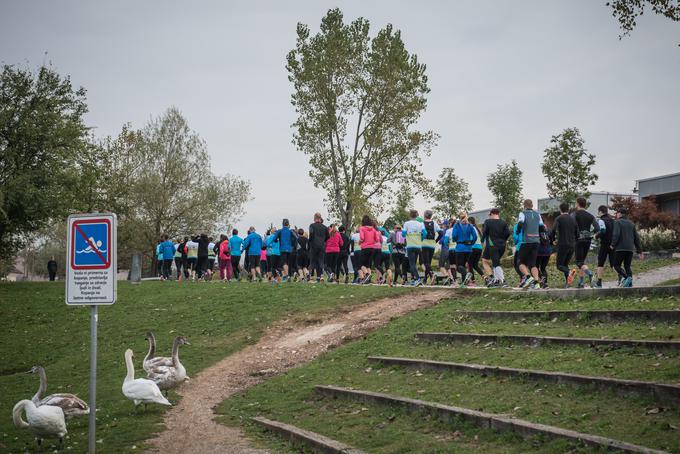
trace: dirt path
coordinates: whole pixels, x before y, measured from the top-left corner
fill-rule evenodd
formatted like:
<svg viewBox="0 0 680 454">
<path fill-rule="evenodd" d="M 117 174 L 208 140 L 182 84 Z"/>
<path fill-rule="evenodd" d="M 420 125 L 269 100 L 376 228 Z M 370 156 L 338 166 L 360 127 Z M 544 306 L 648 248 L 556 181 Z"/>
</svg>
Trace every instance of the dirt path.
<svg viewBox="0 0 680 454">
<path fill-rule="evenodd" d="M 662 267 L 637 274 L 635 272 L 634 264 L 633 263 L 634 285 L 636 287 L 642 287 L 653 286 L 671 279 L 675 279 L 680 277 L 680 264 L 676 264 Z M 617 281 L 610 281 L 608 282 L 604 282 L 604 287 L 617 287 Z"/>
<path fill-rule="evenodd" d="M 214 422 L 214 407 L 233 394 L 253 386 L 274 375 L 280 374 L 302 363 L 308 362 L 334 346 L 339 345 L 348 340 L 357 338 L 387 323 L 392 319 L 415 310 L 432 306 L 442 299 L 452 294 L 451 290 L 413 292 L 403 295 L 345 308 L 344 312 L 330 316 L 320 324 L 305 327 L 286 319 L 269 329 L 257 344 L 247 347 L 199 373 L 177 391 L 183 399 L 165 415 L 164 422 L 167 428 L 150 442 L 152 452 L 192 454 L 223 453 L 265 453 L 265 450 L 252 448 L 240 430 Z"/>
</svg>

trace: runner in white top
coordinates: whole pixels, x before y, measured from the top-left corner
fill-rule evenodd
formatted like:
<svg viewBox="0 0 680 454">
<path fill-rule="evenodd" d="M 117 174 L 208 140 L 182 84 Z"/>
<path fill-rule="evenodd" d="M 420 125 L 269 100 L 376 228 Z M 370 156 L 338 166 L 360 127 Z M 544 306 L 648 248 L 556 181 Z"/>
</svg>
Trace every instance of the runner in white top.
<svg viewBox="0 0 680 454">
<path fill-rule="evenodd" d="M 417 267 L 417 259 L 421 251 L 423 233 L 425 230 L 424 224 L 416 219 L 419 216 L 417 210 L 410 210 L 410 220 L 404 223 L 403 228 L 403 232 L 406 238 L 406 248 L 410 271 L 413 280 L 411 285 L 418 286 L 422 284 Z"/>
</svg>

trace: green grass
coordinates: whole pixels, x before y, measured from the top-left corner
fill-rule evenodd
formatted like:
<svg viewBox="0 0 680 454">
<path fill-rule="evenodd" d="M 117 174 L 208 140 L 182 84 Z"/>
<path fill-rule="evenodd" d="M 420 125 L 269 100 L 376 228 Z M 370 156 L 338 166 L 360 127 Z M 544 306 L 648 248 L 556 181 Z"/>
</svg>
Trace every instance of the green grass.
<svg viewBox="0 0 680 454">
<path fill-rule="evenodd" d="M 680 285 L 680 278 L 675 278 L 677 279 L 671 279 L 663 282 L 658 285 L 664 286 L 667 286 Z"/>
<path fill-rule="evenodd" d="M 467 303 L 452 300 L 398 319 L 360 341 L 343 346 L 310 363 L 248 390 L 223 402 L 218 409 L 227 425 L 244 425 L 249 434 L 281 452 L 289 451 L 275 436 L 267 435 L 247 420 L 252 416 L 261 415 L 309 429 L 374 453 L 431 452 L 564 452 L 573 448 L 567 442 L 545 442 L 535 438 L 521 440 L 514 436 L 481 430 L 459 423 L 436 423 L 421 415 L 407 415 L 389 406 L 354 403 L 348 400 L 321 397 L 312 390 L 315 384 L 331 384 L 410 397 L 514 416 L 532 421 L 610 437 L 646 446 L 675 452 L 680 450 L 680 409 L 640 396 L 623 397 L 591 388 L 526 381 L 520 378 L 498 378 L 475 375 L 417 371 L 398 367 L 381 367 L 366 360 L 369 355 L 397 356 L 479 363 L 668 382 L 680 382 L 680 355 L 675 352 L 654 352 L 643 349 L 595 349 L 580 347 L 517 347 L 474 344 L 428 344 L 414 341 L 413 332 L 436 330 L 456 319 L 455 311 Z M 657 308 L 676 307 L 680 300 L 676 298 L 649 299 Z M 595 324 L 601 335 L 610 333 L 615 325 Z M 516 326 L 511 323 L 506 327 L 511 330 Z"/>
<path fill-rule="evenodd" d="M 133 405 L 120 393 L 125 371 L 123 352 L 130 347 L 135 353 L 136 377 L 142 376 L 140 363 L 148 349 L 143 334 L 150 329 L 156 333 L 160 355 L 169 353 L 174 335 L 186 335 L 192 345 L 182 348 L 180 355 L 190 376 L 250 343 L 255 343 L 265 328 L 277 319 L 291 317 L 312 321 L 317 320 L 320 314 L 343 306 L 361 303 L 371 299 L 403 293 L 409 289 L 397 288 L 296 284 L 273 286 L 265 284 L 178 283 L 148 282 L 135 286 L 124 282 L 119 285 L 118 303 L 99 309 L 98 396 L 98 452 L 119 453 L 139 452 L 147 438 L 161 429 L 163 408 L 151 406 L 147 412 L 133 413 Z M 38 376 L 25 373 L 35 364 L 44 365 L 48 378 L 48 393 L 63 392 L 76 393 L 87 400 L 89 365 L 89 308 L 67 307 L 64 302 L 64 287 L 58 283 L 0 283 L 0 339 L 2 363 L 0 367 L 0 451 L 18 453 L 34 441 L 31 433 L 14 428 L 10 415 L 13 406 L 18 400 L 31 397 L 38 388 Z M 87 444 L 87 420 L 82 418 L 69 421 L 66 445 L 76 452 L 85 452 Z M 171 393 L 171 402 L 179 397 Z"/>
<path fill-rule="evenodd" d="M 677 296 L 627 297 L 600 297 L 589 299 L 581 298 L 565 299 L 561 298 L 549 299 L 545 295 L 519 292 L 510 293 L 495 291 L 487 291 L 479 290 L 479 296 L 469 296 L 455 300 L 454 310 L 467 311 L 478 311 L 487 310 L 510 311 L 516 310 L 529 311 L 574 310 L 655 310 L 659 309 L 674 310 L 680 310 L 680 300 Z"/>
</svg>

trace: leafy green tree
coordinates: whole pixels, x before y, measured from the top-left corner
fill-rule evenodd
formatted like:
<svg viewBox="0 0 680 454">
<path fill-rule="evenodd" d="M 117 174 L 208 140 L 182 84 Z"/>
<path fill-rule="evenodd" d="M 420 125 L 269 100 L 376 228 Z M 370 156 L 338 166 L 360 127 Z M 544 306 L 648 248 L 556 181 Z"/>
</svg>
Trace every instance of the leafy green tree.
<svg viewBox="0 0 680 454">
<path fill-rule="evenodd" d="M 186 120 L 174 106 L 157 118 L 152 120 L 135 135 L 132 148 L 128 150 L 125 136 L 121 138 L 123 145 L 119 150 L 121 154 L 118 166 L 122 171 L 118 179 L 119 184 L 131 184 L 130 205 L 125 199 L 117 202 L 131 209 L 127 223 L 135 233 L 128 246 L 143 251 L 152 251 L 161 234 L 167 234 L 173 237 L 201 232 L 212 233 L 223 231 L 244 213 L 245 204 L 250 198 L 250 182 L 233 175 L 218 176 L 212 173 L 205 143 L 189 126 Z M 136 166 L 129 175 L 130 165 Z M 138 161 L 144 164 L 137 166 Z"/>
<path fill-rule="evenodd" d="M 650 6 L 653 13 L 661 15 L 673 21 L 680 21 L 680 1 L 676 0 L 616 0 L 605 3 L 612 8 L 612 15 L 618 20 L 622 33 L 619 38 L 630 35 L 630 32 L 634 29 L 637 24 L 637 18 L 644 14 L 645 7 Z"/>
<path fill-rule="evenodd" d="M 577 128 L 567 128 L 560 134 L 552 137 L 551 144 L 544 152 L 544 160 L 542 164 L 542 171 L 547 181 L 547 190 L 549 196 L 568 203 L 573 204 L 578 196 L 590 197 L 589 187 L 598 180 L 598 176 L 592 172 L 592 168 L 595 164 L 595 155 L 587 153 L 580 132 Z"/>
<path fill-rule="evenodd" d="M 389 25 L 379 31 L 372 40 L 369 36 L 369 22 L 362 18 L 345 25 L 340 9 L 331 9 L 322 20 L 319 33 L 312 36 L 308 25 L 298 24 L 296 47 L 287 56 L 287 68 L 293 87 L 292 102 L 298 116 L 294 125 L 293 144 L 308 156 L 311 168 L 309 174 L 315 186 L 325 190 L 328 209 L 348 227 L 352 226 L 357 205 L 375 205 L 392 189 L 408 184 L 423 185 L 425 180 L 421 167 L 422 157 L 428 155 L 438 136 L 430 131 L 423 132 L 412 129 L 426 108 L 426 95 L 430 92 L 424 64 L 419 63 L 417 56 L 408 52 L 399 32 Z"/>
<path fill-rule="evenodd" d="M 446 167 L 442 169 L 432 191 L 433 197 L 436 203 L 433 208 L 436 214 L 443 219 L 449 219 L 457 216 L 462 211 L 470 211 L 474 208 L 468 184 L 464 179 L 456 175 L 454 169 Z"/>
<path fill-rule="evenodd" d="M 88 153 L 87 132 L 83 117 L 87 110 L 84 88 L 74 89 L 68 76 L 62 77 L 50 67 L 42 66 L 36 72 L 4 64 L 0 77 L 0 261 L 11 261 L 16 251 L 28 241 L 31 235 L 47 225 L 51 220 L 65 216 L 74 207 L 73 189 L 79 187 L 80 170 L 79 164 Z"/>
<path fill-rule="evenodd" d="M 489 174 L 487 178 L 488 187 L 493 196 L 493 203 L 500 211 L 500 217 L 508 222 L 508 224 L 513 225 L 519 212 L 522 207 L 523 198 L 522 194 L 523 188 L 523 173 L 514 159 L 510 164 L 497 165 L 496 171 Z"/>
<path fill-rule="evenodd" d="M 395 193 L 394 204 L 389 214 L 388 218 L 384 221 L 383 225 L 389 229 L 393 229 L 396 224 L 398 223 L 402 224 L 409 219 L 409 210 L 413 205 L 413 190 L 407 185 Z"/>
</svg>

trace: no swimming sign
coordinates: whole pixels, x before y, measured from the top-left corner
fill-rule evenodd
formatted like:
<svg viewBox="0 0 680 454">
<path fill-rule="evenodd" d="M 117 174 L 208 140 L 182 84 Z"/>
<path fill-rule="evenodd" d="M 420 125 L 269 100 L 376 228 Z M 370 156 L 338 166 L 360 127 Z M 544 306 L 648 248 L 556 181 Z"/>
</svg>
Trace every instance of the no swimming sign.
<svg viewBox="0 0 680 454">
<path fill-rule="evenodd" d="M 67 275 L 66 304 L 73 305 L 114 304 L 116 296 L 116 214 L 87 214 L 69 216 L 68 221 Z"/>
</svg>

